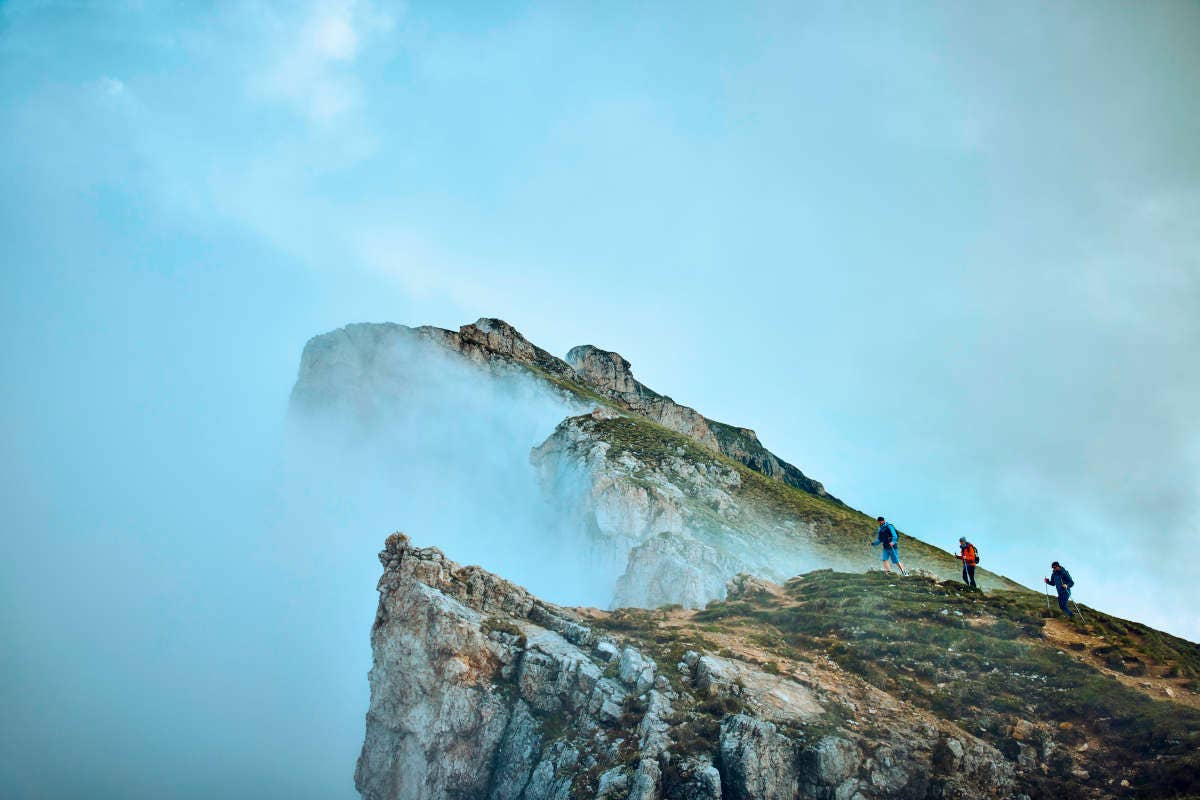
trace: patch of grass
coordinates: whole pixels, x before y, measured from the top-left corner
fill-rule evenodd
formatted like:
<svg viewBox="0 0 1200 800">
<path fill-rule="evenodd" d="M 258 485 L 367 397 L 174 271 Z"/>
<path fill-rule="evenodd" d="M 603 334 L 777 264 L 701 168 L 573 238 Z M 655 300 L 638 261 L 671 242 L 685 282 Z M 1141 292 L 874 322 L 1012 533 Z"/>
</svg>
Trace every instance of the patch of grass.
<svg viewBox="0 0 1200 800">
<path fill-rule="evenodd" d="M 646 464 L 660 467 L 668 458 L 682 458 L 692 463 L 720 466 L 737 472 L 740 483 L 731 490 L 744 506 L 767 519 L 802 523 L 810 533 L 805 536 L 805 545 L 836 562 L 852 557 L 867 562 L 878 553 L 868 547 L 876 526 L 874 519 L 833 499 L 815 495 L 768 477 L 736 460 L 702 447 L 690 438 L 640 416 L 623 416 L 606 420 L 597 420 L 585 416 L 577 418 L 586 428 L 611 445 L 610 458 L 627 451 Z M 901 531 L 901 555 L 907 567 L 957 575 L 961 565 L 952 555 Z M 985 588 L 1029 592 L 1027 588 L 980 568 L 975 575 Z M 710 518 L 715 530 L 724 524 L 713 510 L 696 501 L 691 509 L 700 520 Z"/>
<path fill-rule="evenodd" d="M 753 643 L 784 658 L 787 651 L 818 651 L 878 687 L 976 732 L 1000 747 L 1014 748 L 1006 739 L 1009 727 L 1018 720 L 1070 722 L 1068 738 L 1081 739 L 1083 731 L 1102 742 L 1088 757 L 1098 770 L 1138 776 L 1143 785 L 1175 785 L 1179 772 L 1160 779 L 1152 777 L 1162 771 L 1160 757 L 1174 760 L 1200 749 L 1200 712 L 1154 699 L 1119 683 L 1042 638 L 1043 618 L 1037 595 L 1010 593 L 986 594 L 963 590 L 959 584 L 914 578 L 899 580 L 882 575 L 819 572 L 788 583 L 784 590 L 791 603 L 713 602 L 694 618 L 732 633 L 753 629 Z M 1080 630 L 1121 642 L 1099 648 L 1129 675 L 1167 658 L 1178 672 L 1191 667 L 1200 655 L 1200 647 L 1165 635 L 1154 639 L 1154 655 L 1135 646 L 1127 623 L 1087 610 L 1089 622 Z M 1141 642 L 1152 638 L 1140 632 Z"/>
<path fill-rule="evenodd" d="M 498 632 L 513 637 L 514 643 L 519 647 L 524 648 L 526 643 L 526 639 L 521 629 L 510 621 L 494 616 L 489 616 L 483 622 L 481 626 L 484 632 Z"/>
</svg>

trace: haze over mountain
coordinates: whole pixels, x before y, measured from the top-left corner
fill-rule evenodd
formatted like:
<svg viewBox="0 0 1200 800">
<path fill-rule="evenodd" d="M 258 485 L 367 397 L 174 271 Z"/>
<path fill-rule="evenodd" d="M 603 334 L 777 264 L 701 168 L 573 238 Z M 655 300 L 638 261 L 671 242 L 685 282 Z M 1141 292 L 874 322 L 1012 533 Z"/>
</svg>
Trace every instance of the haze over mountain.
<svg viewBox="0 0 1200 800">
<path fill-rule="evenodd" d="M 873 521 L 764 446 L 750 429 L 718 422 L 637 381 L 626 358 L 591 345 L 576 346 L 559 360 L 500 319 L 484 318 L 455 330 L 358 323 L 313 338 L 305 347 L 291 401 L 292 458 L 307 466 L 295 498 L 325 495 L 369 501 L 429 527 L 435 547 L 416 547 L 400 532 L 387 539 L 372 639 L 371 703 L 355 783 L 366 800 L 413 800 L 454 796 L 519 800 L 699 800 L 793 798 L 923 798 L 1192 797 L 1200 786 L 1200 646 L 1088 607 L 1068 622 L 1038 594 L 981 568 L 978 591 L 962 586 L 957 560 L 905 532 L 900 549 L 912 576 L 861 575 Z M 492 572 L 447 560 L 442 547 L 514 570 L 536 590 L 565 604 L 613 607 L 612 613 L 558 608 Z M 565 415 L 544 440 L 545 418 Z"/>
<path fill-rule="evenodd" d="M 751 429 L 712 420 L 639 382 L 622 355 L 586 344 L 572 348 L 564 361 L 539 347 L 502 319 L 483 318 L 456 331 L 391 324 L 356 324 L 313 338 L 305 347 L 291 401 L 292 462 L 302 467 L 306 484 L 291 493 L 297 497 L 356 498 L 352 504 L 428 527 L 431 539 L 492 569 L 511 571 L 512 578 L 558 602 L 577 605 L 657 607 L 676 603 L 695 609 L 724 596 L 726 582 L 742 572 L 777 581 L 817 568 L 861 569 L 877 557 L 868 545 L 875 526 L 872 517 L 847 507 L 816 480 L 766 448 Z M 948 554 L 906 534 L 903 550 L 908 567 L 957 572 L 957 562 Z M 1018 588 L 982 569 L 978 578 L 985 588 Z M 342 529 L 347 522 L 334 516 L 328 524 Z"/>
<path fill-rule="evenodd" d="M 426 322 L 447 328 L 495 314 L 559 357 L 585 342 L 628 356 L 639 381 L 717 419 L 752 428 L 773 452 L 868 514 L 884 513 L 943 549 L 965 534 L 982 544 L 986 566 L 1030 585 L 1059 557 L 1079 579 L 1078 599 L 1196 641 L 1200 606 L 1188 557 L 1200 508 L 1200 374 L 1191 366 L 1200 347 L 1198 94 L 1200 10 L 1194 3 L 794 4 L 690 5 L 459 4 L 346 0 L 180 3 L 71 3 L 7 0 L 0 8 L 0 316 L 3 334 L 0 565 L 0 795 L 17 798 L 353 798 L 371 653 L 362 632 L 373 620 L 380 536 L 399 527 L 464 564 L 482 559 L 436 521 L 470 521 L 458 503 L 414 505 L 398 520 L 382 478 L 298 497 L 284 418 L 300 349 L 312 335 L 358 320 Z M 499 387 L 452 409 L 482 420 L 472 431 L 497 466 L 529 462 L 482 435 L 506 418 L 516 441 L 544 442 L 572 409 L 528 398 L 509 408 Z M 487 492 L 519 522 L 537 485 L 510 482 Z M 504 578 L 534 585 L 537 568 L 490 564 Z M 457 459 L 460 443 L 442 436 L 441 451 Z"/>
</svg>

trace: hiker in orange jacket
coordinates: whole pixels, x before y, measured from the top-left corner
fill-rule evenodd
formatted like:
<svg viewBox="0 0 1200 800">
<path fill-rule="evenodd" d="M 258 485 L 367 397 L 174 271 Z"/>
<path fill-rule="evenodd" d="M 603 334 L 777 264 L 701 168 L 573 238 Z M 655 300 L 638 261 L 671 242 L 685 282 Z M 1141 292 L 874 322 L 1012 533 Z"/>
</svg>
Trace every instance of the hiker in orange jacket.
<svg viewBox="0 0 1200 800">
<path fill-rule="evenodd" d="M 975 580 L 975 567 L 979 561 L 979 556 L 977 548 L 963 537 L 959 538 L 960 555 L 955 556 L 962 561 L 963 567 L 962 574 L 964 583 L 965 583 L 973 588 L 977 588 Z"/>
</svg>

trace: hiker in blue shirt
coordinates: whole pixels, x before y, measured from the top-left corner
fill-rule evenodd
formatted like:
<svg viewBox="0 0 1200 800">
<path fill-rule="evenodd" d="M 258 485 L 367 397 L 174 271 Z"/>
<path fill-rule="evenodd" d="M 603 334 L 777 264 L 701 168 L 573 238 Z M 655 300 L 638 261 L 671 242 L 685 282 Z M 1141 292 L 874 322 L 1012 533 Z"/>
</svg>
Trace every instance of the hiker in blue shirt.
<svg viewBox="0 0 1200 800">
<path fill-rule="evenodd" d="M 898 534 L 893 526 L 885 521 L 883 516 L 877 518 L 878 527 L 875 540 L 871 543 L 873 547 L 882 546 L 881 560 L 885 571 L 891 573 L 890 564 L 895 563 L 903 576 L 908 574 L 898 557 Z"/>
<path fill-rule="evenodd" d="M 1052 574 L 1050 578 L 1044 579 L 1045 583 L 1055 587 L 1060 608 L 1069 618 L 1073 618 L 1074 614 L 1070 609 L 1068 603 L 1074 582 L 1069 573 L 1059 562 L 1055 561 L 1051 564 Z"/>
</svg>

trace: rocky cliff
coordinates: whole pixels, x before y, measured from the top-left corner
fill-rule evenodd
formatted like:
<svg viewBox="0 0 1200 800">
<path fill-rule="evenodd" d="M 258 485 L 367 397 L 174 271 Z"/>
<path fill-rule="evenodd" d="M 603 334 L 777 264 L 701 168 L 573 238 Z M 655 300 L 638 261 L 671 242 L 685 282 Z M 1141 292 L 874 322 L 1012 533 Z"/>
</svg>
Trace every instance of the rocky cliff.
<svg viewBox="0 0 1200 800">
<path fill-rule="evenodd" d="M 1063 645 L 1063 631 L 1045 620 L 1034 596 L 1003 593 L 992 598 L 933 580 L 818 572 L 792 579 L 782 586 L 741 575 L 730 584 L 727 600 L 698 611 L 602 611 L 556 607 L 481 569 L 456 565 L 435 548 L 415 548 L 403 534 L 394 534 L 381 554 L 380 603 L 372 634 L 371 704 L 355 783 L 366 800 L 445 798 L 775 799 L 1157 797 L 1198 790 L 1200 715 L 1193 706 L 1200 647 L 1089 611 L 1093 622 L 1070 632 L 1085 646 Z M 1097 647 L 1131 641 L 1136 633 L 1142 667 L 1173 678 L 1125 685 L 1094 661 Z"/>
<path fill-rule="evenodd" d="M 1200 797 L 1200 647 L 1137 624 L 1086 609 L 1087 619 L 1067 623 L 1046 606 L 1046 599 L 982 569 L 977 576 L 984 592 L 963 588 L 952 556 L 901 531 L 902 559 L 915 574 L 911 578 L 862 571 L 877 562 L 867 544 L 874 522 L 771 453 L 749 429 L 721 424 L 635 380 L 627 360 L 586 344 L 559 359 L 493 318 L 455 331 L 398 325 L 354 325 L 316 338 L 306 346 L 291 404 L 294 418 L 350 420 L 355 437 L 378 445 L 372 453 L 386 459 L 414 447 L 416 467 L 402 474 L 418 487 L 435 488 L 456 469 L 468 490 L 454 501 L 469 504 L 481 482 L 494 481 L 483 520 L 496 516 L 511 487 L 525 487 L 519 499 L 550 511 L 505 531 L 507 547 L 534 547 L 541 559 L 576 559 L 571 576 L 597 576 L 616 610 L 562 608 L 478 567 L 460 567 L 435 548 L 416 548 L 401 534 L 391 536 L 382 554 L 379 607 L 371 637 L 374 658 L 366 733 L 355 784 L 367 800 L 436 798 L 671 800 Z M 453 450 L 459 460 L 421 451 L 424 412 L 437 409 L 447 391 L 469 396 L 439 423 L 451 438 L 471 440 Z M 474 460 L 474 448 L 503 428 L 503 451 Z M 538 408 L 537 423 L 503 426 L 516 409 Z M 396 430 L 385 422 L 398 406 L 421 409 Z M 495 482 L 493 473 L 519 474 L 521 481 Z"/>
<path fill-rule="evenodd" d="M 351 325 L 310 339 L 302 354 L 299 373 L 292 395 L 293 410 L 322 412 L 332 407 L 361 407 L 364 387 L 374 375 L 403 370 L 394 357 L 396 344 L 436 346 L 459 355 L 480 366 L 500 370 L 522 369 L 577 399 L 640 415 L 686 436 L 706 448 L 725 455 L 765 475 L 806 492 L 828 497 L 822 485 L 764 448 L 752 430 L 717 423 L 634 380 L 629 362 L 620 355 L 585 344 L 569 351 L 566 362 L 531 343 L 512 326 L 500 319 L 482 318 L 456 332 L 429 326 L 409 327 L 392 323 Z"/>
<path fill-rule="evenodd" d="M 664 662 L 658 648 L 645 648 L 582 614 L 545 604 L 519 588 L 479 569 L 458 567 L 435 549 L 415 549 L 405 536 L 394 535 L 381 555 L 380 607 L 371 637 L 375 654 L 366 740 L 356 775 L 358 790 L 369 800 L 405 798 L 721 798 L 884 796 L 910 786 L 928 787 L 934 781 L 961 797 L 991 797 L 1011 786 L 1013 769 L 1000 753 L 966 732 L 894 701 L 869 686 L 845 676 L 827 679 L 824 666 L 808 665 L 795 676 L 763 671 L 757 664 L 689 647 L 684 634 Z M 850 709 L 869 708 L 880 729 L 870 736 L 844 721 Z"/>
<path fill-rule="evenodd" d="M 312 339 L 305 348 L 291 400 L 295 418 L 332 417 L 352 420 L 368 438 L 393 406 L 410 401 L 414 388 L 428 382 L 432 355 L 469 366 L 478 382 L 525 379 L 565 400 L 563 408 L 575 410 L 543 442 L 527 441 L 547 504 L 571 522 L 582 568 L 610 588 L 613 605 L 655 606 L 675 603 L 694 608 L 724 596 L 726 581 L 742 571 L 776 581 L 816 567 L 863 568 L 874 557 L 867 545 L 874 521 L 827 494 L 821 485 L 766 449 L 751 430 L 716 422 L 637 381 L 623 356 L 588 345 L 572 348 L 564 361 L 529 342 L 509 324 L 496 319 L 483 319 L 454 331 L 389 324 L 353 325 Z M 907 565 L 948 576 L 958 571 L 957 563 L 944 552 L 906 536 L 901 550 Z M 1010 582 L 981 570 L 984 588 L 1016 588 Z"/>
<path fill-rule="evenodd" d="M 875 527 L 868 517 L 829 500 L 793 490 L 740 463 L 699 446 L 692 440 L 640 417 L 601 410 L 564 420 L 547 440 L 533 451 L 533 461 L 549 493 L 578 515 L 578 522 L 598 545 L 602 557 L 621 560 L 623 571 L 616 582 L 614 605 L 650 607 L 672 603 L 695 609 L 724 596 L 725 583 L 738 573 L 749 573 L 777 581 L 820 567 L 860 570 L 872 562 L 864 533 Z M 901 546 L 906 566 L 949 576 L 957 572 L 957 561 L 944 552 L 906 537 Z M 1018 585 L 980 569 L 977 578 L 984 589 L 1018 589 Z"/>
</svg>

